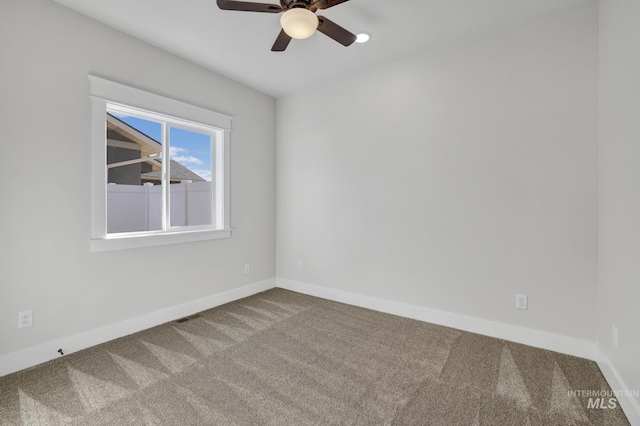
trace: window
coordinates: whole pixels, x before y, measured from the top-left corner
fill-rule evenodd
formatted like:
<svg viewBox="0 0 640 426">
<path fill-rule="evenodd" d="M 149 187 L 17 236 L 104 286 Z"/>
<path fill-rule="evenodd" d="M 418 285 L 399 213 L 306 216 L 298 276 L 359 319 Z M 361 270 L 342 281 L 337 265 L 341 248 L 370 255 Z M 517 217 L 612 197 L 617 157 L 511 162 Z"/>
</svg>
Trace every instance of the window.
<svg viewBox="0 0 640 426">
<path fill-rule="evenodd" d="M 231 118 L 218 113 L 129 87 L 90 75 L 92 97 L 93 191 L 93 232 L 91 247 L 93 251 L 98 251 L 195 241 L 230 237 L 228 150 Z"/>
<path fill-rule="evenodd" d="M 124 233 L 177 230 L 181 227 L 201 227 L 218 229 L 224 226 L 217 221 L 220 215 L 216 213 L 214 178 L 217 167 L 212 167 L 216 159 L 215 141 L 222 138 L 221 131 L 212 127 L 195 124 L 149 112 L 107 103 L 106 112 L 107 187 L 106 192 L 107 214 L 107 235 Z"/>
</svg>

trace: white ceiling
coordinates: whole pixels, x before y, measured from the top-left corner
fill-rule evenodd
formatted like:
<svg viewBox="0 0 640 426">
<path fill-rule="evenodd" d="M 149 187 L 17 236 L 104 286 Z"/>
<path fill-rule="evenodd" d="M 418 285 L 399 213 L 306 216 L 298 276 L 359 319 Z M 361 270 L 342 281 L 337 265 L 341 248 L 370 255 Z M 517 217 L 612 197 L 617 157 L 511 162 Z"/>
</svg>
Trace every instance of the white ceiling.
<svg viewBox="0 0 640 426">
<path fill-rule="evenodd" d="M 355 44 L 346 48 L 318 32 L 307 40 L 293 40 L 285 52 L 277 53 L 269 51 L 280 30 L 278 14 L 226 11 L 221 11 L 213 0 L 54 0 L 59 3 L 156 46 L 275 97 L 281 96 L 305 85 L 317 84 L 345 73 L 354 73 L 376 64 L 390 61 L 447 41 L 494 31 L 585 2 L 590 0 L 351 0 L 329 9 L 318 12 L 354 33 L 367 32 L 373 36 L 367 44 Z M 279 1 L 265 0 L 265 4 Z"/>
</svg>

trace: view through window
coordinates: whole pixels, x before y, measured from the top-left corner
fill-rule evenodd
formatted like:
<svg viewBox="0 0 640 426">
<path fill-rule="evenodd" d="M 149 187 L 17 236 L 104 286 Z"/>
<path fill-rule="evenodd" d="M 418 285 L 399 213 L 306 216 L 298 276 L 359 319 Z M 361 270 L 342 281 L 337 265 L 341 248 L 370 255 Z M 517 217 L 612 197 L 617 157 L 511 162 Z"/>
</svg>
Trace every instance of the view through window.
<svg viewBox="0 0 640 426">
<path fill-rule="evenodd" d="M 220 138 L 221 130 L 203 125 L 117 105 L 107 105 L 106 124 L 106 178 L 107 234 L 161 232 L 177 230 L 185 227 L 217 229 L 215 200 L 216 152 L 216 143 Z"/>
</svg>

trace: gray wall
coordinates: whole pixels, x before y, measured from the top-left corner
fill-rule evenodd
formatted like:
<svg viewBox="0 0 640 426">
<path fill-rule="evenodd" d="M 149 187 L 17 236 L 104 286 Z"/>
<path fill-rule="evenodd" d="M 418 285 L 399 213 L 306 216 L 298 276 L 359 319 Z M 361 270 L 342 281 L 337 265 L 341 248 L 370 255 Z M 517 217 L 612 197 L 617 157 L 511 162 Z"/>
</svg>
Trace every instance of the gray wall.
<svg viewBox="0 0 640 426">
<path fill-rule="evenodd" d="M 267 96 L 176 57 L 47 0 L 1 0 L 0 5 L 0 145 L 0 237 L 0 355 L 215 294 L 275 277 L 275 100 Z M 231 155 L 231 220 L 234 231 L 231 239 L 104 253 L 90 253 L 91 214 L 90 209 L 90 126 L 89 73 L 234 116 Z M 17 330 L 17 311 L 34 308 L 34 327 Z M 243 263 L 252 264 L 251 275 L 243 275 Z"/>
<path fill-rule="evenodd" d="M 597 85 L 598 47 L 597 4 L 591 3 L 490 35 L 437 48 L 278 99 L 277 148 L 277 275 L 282 278 L 595 341 L 597 240 Z M 529 294 L 529 311 L 515 310 L 515 293 Z M 301 272 L 295 269 L 298 260 L 304 264 Z"/>
<path fill-rule="evenodd" d="M 600 5 L 600 106 L 599 167 L 600 177 L 599 194 L 600 200 L 598 318 L 598 344 L 614 366 L 630 390 L 640 391 L 640 310 L 637 305 L 640 299 L 640 74 L 640 3 L 636 0 L 601 0 Z M 618 327 L 618 348 L 614 347 L 612 341 L 612 326 Z M 636 396 L 635 400 L 640 408 L 640 398 Z"/>
<path fill-rule="evenodd" d="M 474 40 L 447 45 L 285 97 L 278 102 L 277 247 L 279 277 L 592 340 L 596 339 L 630 389 L 640 389 L 638 323 L 640 235 L 639 138 L 640 61 L 638 57 L 640 6 L 635 0 L 600 0 L 600 100 L 598 105 L 598 18 L 596 5 L 587 5 Z M 0 355 L 275 277 L 275 100 L 45 0 L 5 0 L 0 3 L 0 199 Z M 232 143 L 232 224 L 235 228 L 232 239 L 118 252 L 89 254 L 90 210 L 89 72 L 235 116 Z M 15 313 L 33 307 L 35 327 L 17 330 Z M 513 308 L 515 292 L 530 294 L 530 310 L 518 312 Z M 619 327 L 619 347 L 611 344 L 611 326 Z M 596 148 L 599 110 L 599 204 Z M 252 275 L 243 275 L 242 264 L 252 263 Z M 296 271 L 297 260 L 303 261 L 304 271 Z"/>
</svg>

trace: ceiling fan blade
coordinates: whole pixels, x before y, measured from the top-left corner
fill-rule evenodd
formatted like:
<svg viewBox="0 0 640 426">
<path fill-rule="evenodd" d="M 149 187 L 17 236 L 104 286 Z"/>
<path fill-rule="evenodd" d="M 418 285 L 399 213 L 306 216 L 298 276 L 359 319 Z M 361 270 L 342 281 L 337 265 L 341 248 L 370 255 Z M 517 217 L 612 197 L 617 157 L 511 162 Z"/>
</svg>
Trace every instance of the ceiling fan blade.
<svg viewBox="0 0 640 426">
<path fill-rule="evenodd" d="M 282 7 L 279 5 L 260 3 L 240 1 L 230 0 L 217 0 L 217 4 L 219 8 L 223 10 L 244 11 L 256 12 L 275 13 L 279 13 L 283 11 Z"/>
<path fill-rule="evenodd" d="M 275 52 L 281 52 L 285 50 L 290 42 L 292 38 L 288 35 L 287 36 L 286 32 L 282 29 L 276 40 L 271 50 Z"/>
<path fill-rule="evenodd" d="M 312 3 L 312 7 L 315 7 L 319 9 L 327 9 L 329 8 L 345 2 L 349 0 L 317 0 Z"/>
<path fill-rule="evenodd" d="M 322 16 L 318 16 L 319 24 L 317 30 L 345 46 L 349 46 L 355 41 L 357 37 L 353 34 L 347 30 L 340 26 L 336 24 L 332 21 Z"/>
</svg>

